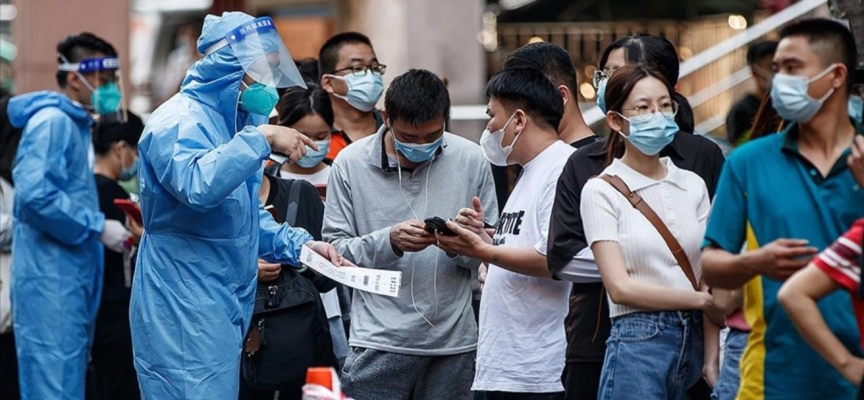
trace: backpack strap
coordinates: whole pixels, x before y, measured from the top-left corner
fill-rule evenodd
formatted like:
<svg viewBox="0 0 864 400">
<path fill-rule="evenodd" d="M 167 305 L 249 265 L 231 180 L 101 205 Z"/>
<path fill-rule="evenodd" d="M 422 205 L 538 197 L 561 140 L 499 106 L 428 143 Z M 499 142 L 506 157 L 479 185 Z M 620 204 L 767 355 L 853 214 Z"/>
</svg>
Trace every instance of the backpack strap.
<svg viewBox="0 0 864 400">
<path fill-rule="evenodd" d="M 302 185 L 295 180 L 291 180 L 287 207 L 284 222 L 293 227 L 296 226 L 299 208 L 300 196 Z"/>
<path fill-rule="evenodd" d="M 660 234 L 682 270 L 695 290 L 699 291 L 699 286 L 696 280 L 691 264 L 679 242 L 669 230 L 668 228 L 650 206 L 637 194 L 631 191 L 624 181 L 619 176 L 604 174 L 599 177 L 607 182 L 623 195 L 631 204 L 635 208 L 644 215 Z"/>
</svg>

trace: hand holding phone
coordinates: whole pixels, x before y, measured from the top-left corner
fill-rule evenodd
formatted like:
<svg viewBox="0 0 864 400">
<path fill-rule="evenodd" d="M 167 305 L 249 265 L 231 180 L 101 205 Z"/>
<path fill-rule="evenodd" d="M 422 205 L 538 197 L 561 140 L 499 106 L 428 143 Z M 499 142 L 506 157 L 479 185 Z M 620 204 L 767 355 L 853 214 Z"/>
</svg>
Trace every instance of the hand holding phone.
<svg viewBox="0 0 864 400">
<path fill-rule="evenodd" d="M 432 233 L 438 232 L 442 235 L 447 236 L 459 236 L 454 232 L 446 225 L 446 221 L 439 217 L 433 217 L 425 220 L 426 230 Z"/>
<path fill-rule="evenodd" d="M 130 217 L 134 219 L 139 225 L 143 225 L 143 220 L 140 208 L 139 208 L 138 204 L 128 199 L 116 199 L 112 202 L 126 214 Z"/>
</svg>

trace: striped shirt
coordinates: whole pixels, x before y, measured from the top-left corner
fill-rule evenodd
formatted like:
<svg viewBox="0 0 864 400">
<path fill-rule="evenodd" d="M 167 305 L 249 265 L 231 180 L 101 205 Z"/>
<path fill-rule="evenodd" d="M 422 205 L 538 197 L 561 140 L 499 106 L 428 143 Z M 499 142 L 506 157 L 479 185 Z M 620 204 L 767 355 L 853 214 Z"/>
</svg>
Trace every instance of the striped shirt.
<svg viewBox="0 0 864 400">
<path fill-rule="evenodd" d="M 852 293 L 853 303 L 859 330 L 864 334 L 864 302 L 858 293 L 861 278 L 862 256 L 862 242 L 864 235 L 864 218 L 856 221 L 848 232 L 839 238 L 814 259 L 814 264 L 834 281 L 845 289 Z M 864 339 L 861 344 L 864 346 Z"/>
</svg>

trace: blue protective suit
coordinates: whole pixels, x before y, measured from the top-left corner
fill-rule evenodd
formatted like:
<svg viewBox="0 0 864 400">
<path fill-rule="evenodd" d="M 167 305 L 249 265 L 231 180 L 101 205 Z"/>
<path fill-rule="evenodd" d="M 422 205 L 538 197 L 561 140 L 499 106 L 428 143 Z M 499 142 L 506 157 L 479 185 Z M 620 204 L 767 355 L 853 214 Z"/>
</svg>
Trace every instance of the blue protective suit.
<svg viewBox="0 0 864 400">
<path fill-rule="evenodd" d="M 277 224 L 261 205 L 258 197 L 263 165 L 272 150 L 256 126 L 266 123 L 267 117 L 247 114 L 237 109 L 243 70 L 230 47 L 226 46 L 204 57 L 190 68 L 178 94 L 162 105 L 151 115 L 139 144 L 140 164 L 140 196 L 145 229 L 132 290 L 131 325 L 136 367 L 143 397 L 147 399 L 237 399 L 242 341 L 250 323 L 256 286 L 258 257 L 273 262 L 297 264 L 302 244 L 313 239 L 305 231 Z M 253 19 L 244 13 L 226 13 L 221 17 L 207 16 L 197 47 L 202 54 L 232 29 Z"/>
<path fill-rule="evenodd" d="M 88 162 L 91 119 L 85 110 L 60 92 L 37 92 L 14 97 L 9 101 L 8 114 L 13 126 L 24 128 L 12 175 L 15 182 L 14 215 L 16 221 L 13 239 L 11 289 L 14 328 L 19 366 L 19 377 L 22 399 L 83 399 L 85 376 L 100 298 L 103 272 L 103 247 L 99 240 L 104 224 L 104 215 L 100 213 L 94 176 Z"/>
</svg>

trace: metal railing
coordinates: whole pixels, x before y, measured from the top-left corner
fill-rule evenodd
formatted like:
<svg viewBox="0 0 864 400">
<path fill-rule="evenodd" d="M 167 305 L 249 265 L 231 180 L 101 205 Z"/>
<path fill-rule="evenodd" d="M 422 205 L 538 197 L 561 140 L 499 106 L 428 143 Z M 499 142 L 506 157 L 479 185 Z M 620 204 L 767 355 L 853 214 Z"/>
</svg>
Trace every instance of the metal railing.
<svg viewBox="0 0 864 400">
<path fill-rule="evenodd" d="M 822 6 L 827 4 L 828 0 L 802 0 L 758 22 L 740 33 L 726 39 L 700 52 L 680 64 L 680 78 L 686 77 L 745 47 L 749 44 L 769 34 L 783 25 L 793 20 L 811 12 Z M 735 71 L 715 83 L 688 96 L 691 106 L 695 108 L 706 103 L 745 82 L 750 76 L 749 68 L 739 65 Z M 485 113 L 486 105 L 465 105 L 451 107 L 451 120 L 484 120 L 489 118 Z M 725 112 L 714 114 L 700 121 L 696 127 L 696 133 L 704 134 L 725 125 Z M 604 115 L 595 104 L 586 102 L 582 104 L 583 117 L 590 126 L 604 119 Z"/>
</svg>

